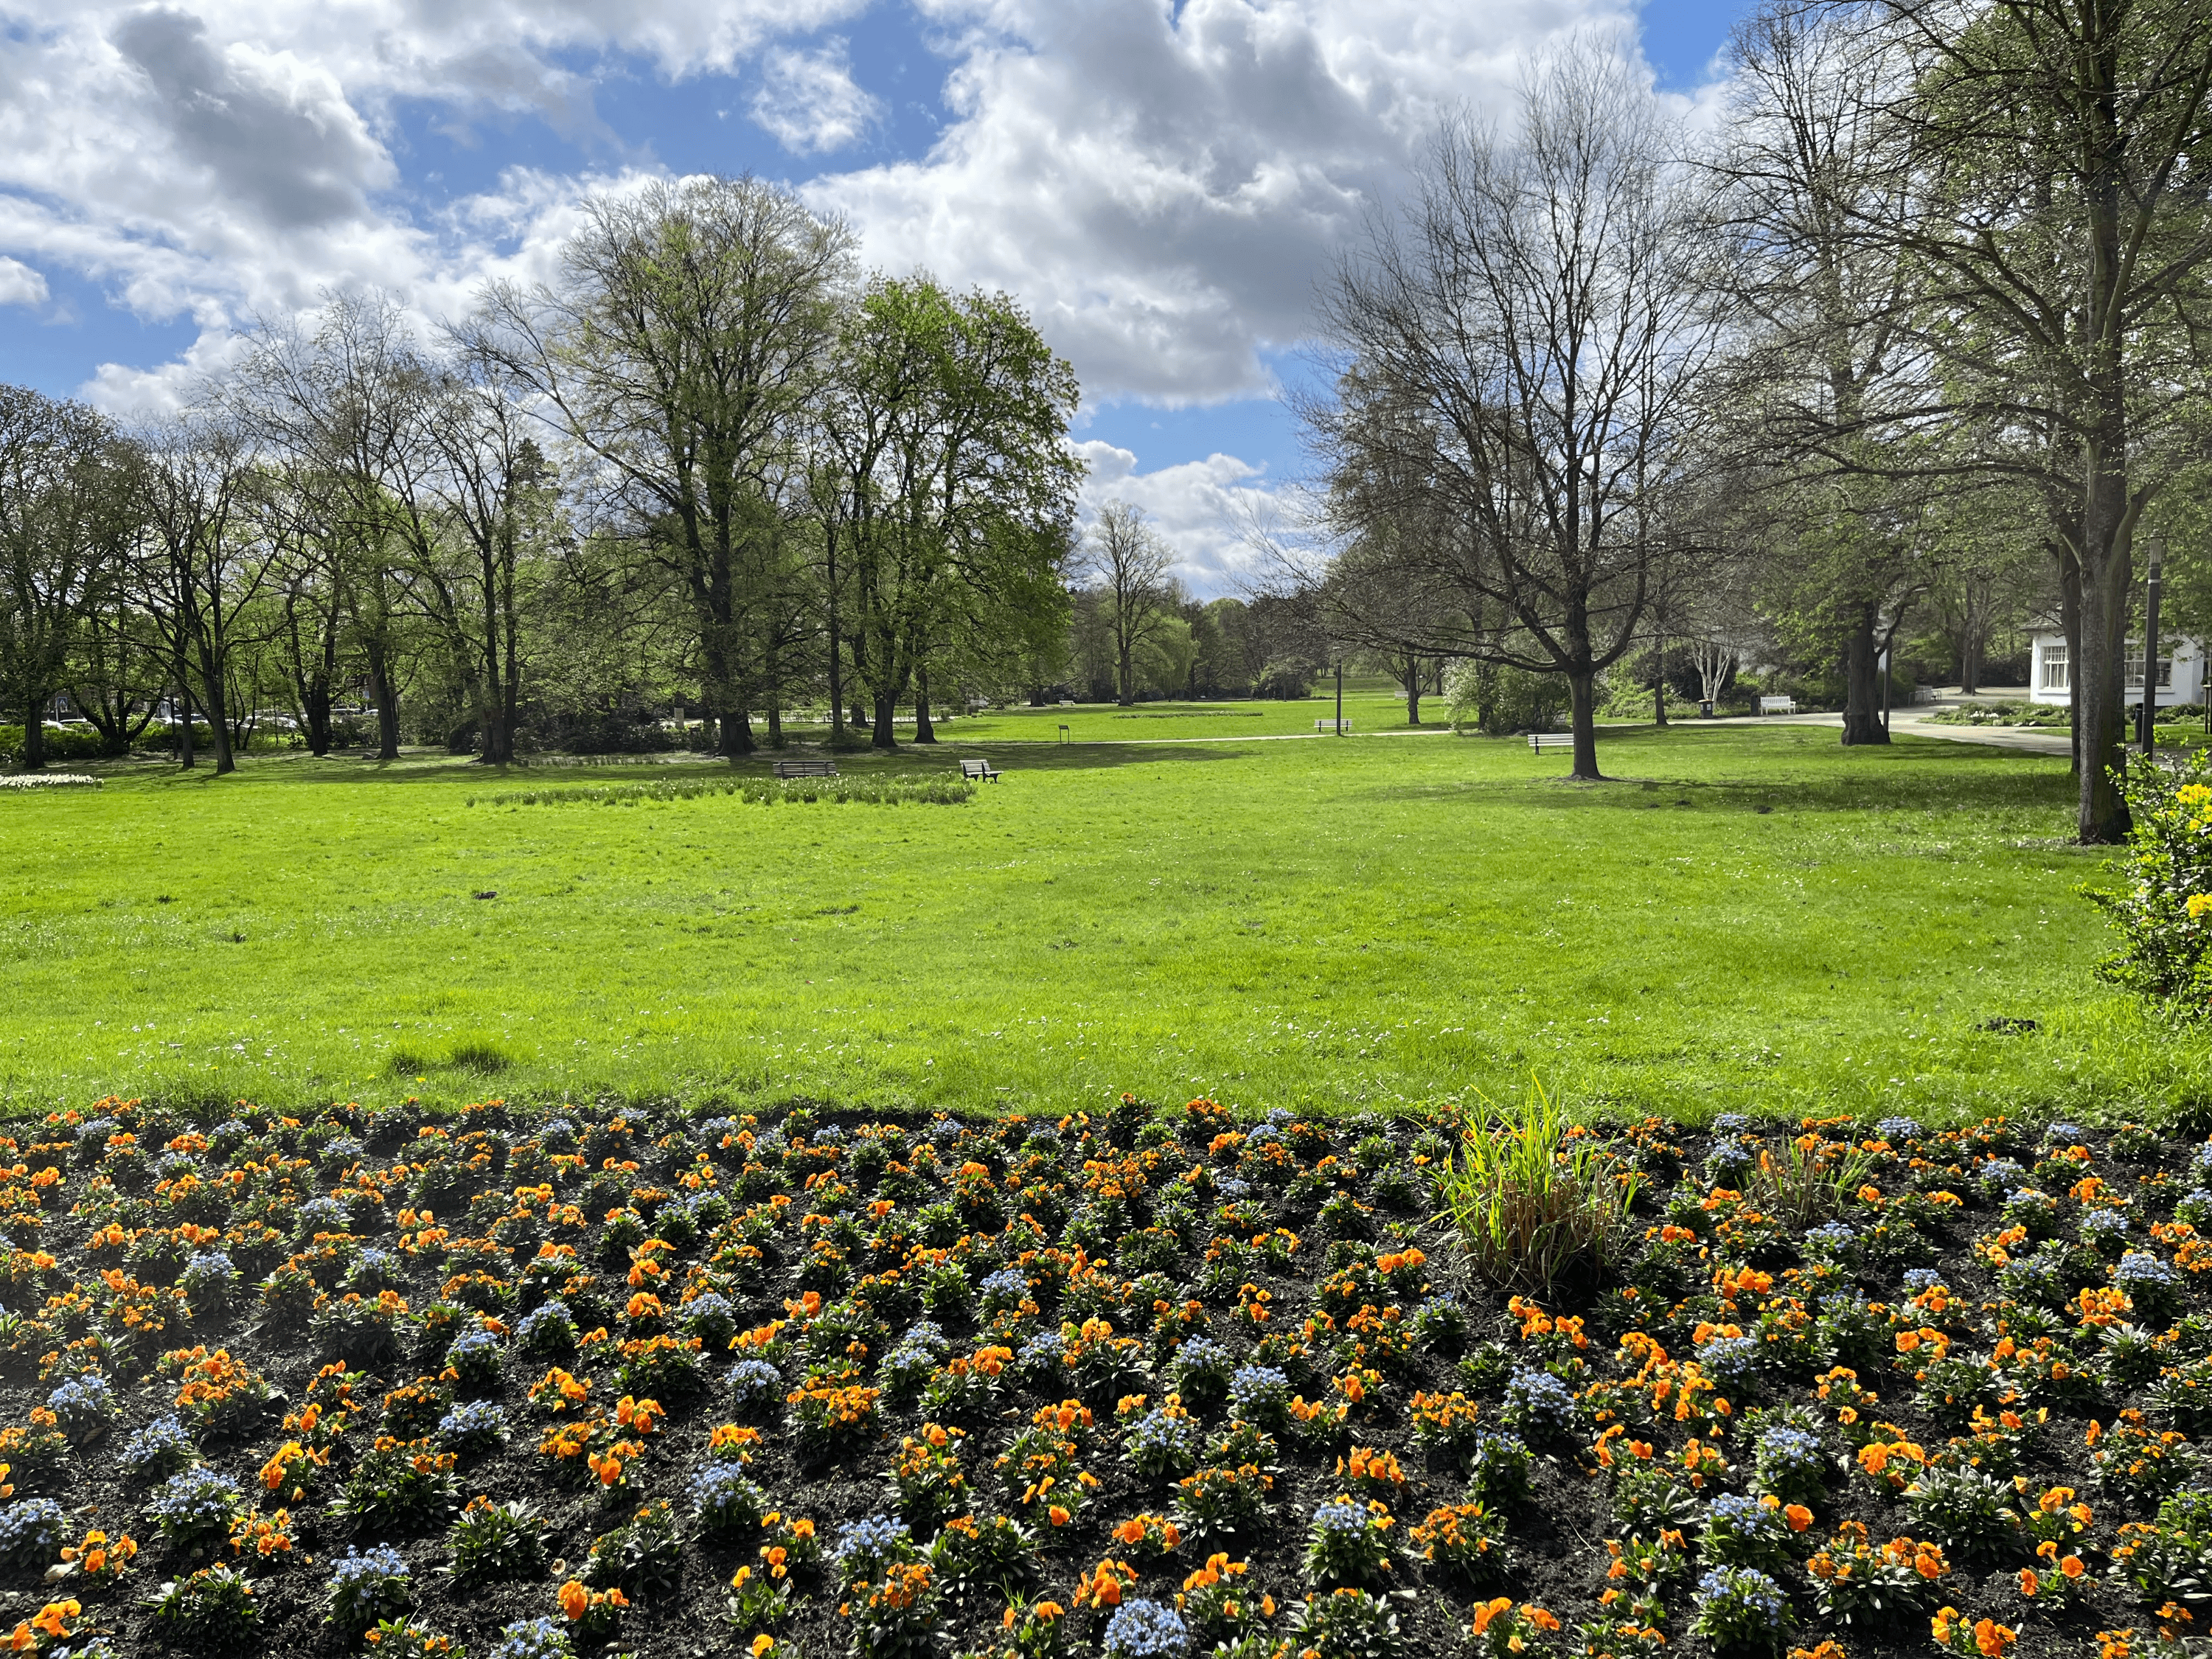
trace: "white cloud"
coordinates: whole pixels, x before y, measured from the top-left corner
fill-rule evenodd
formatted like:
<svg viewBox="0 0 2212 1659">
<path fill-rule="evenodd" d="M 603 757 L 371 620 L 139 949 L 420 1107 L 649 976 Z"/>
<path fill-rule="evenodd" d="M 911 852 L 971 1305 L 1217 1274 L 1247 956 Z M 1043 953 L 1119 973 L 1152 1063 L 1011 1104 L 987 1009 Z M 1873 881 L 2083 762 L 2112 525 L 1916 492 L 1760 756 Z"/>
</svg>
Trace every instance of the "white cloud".
<svg viewBox="0 0 2212 1659">
<path fill-rule="evenodd" d="M 1091 441 L 1074 447 L 1091 468 L 1083 488 L 1079 512 L 1087 522 L 1107 501 L 1121 500 L 1144 509 L 1153 528 L 1176 553 L 1175 574 L 1194 595 L 1205 599 L 1239 592 L 1267 576 L 1267 559 L 1249 543 L 1249 532 L 1280 516 L 1280 496 L 1261 467 L 1225 453 L 1139 473 L 1135 453 L 1102 441 Z"/>
<path fill-rule="evenodd" d="M 780 47 L 767 52 L 763 63 L 763 82 L 750 106 L 753 120 L 793 154 L 805 155 L 840 150 L 857 141 L 882 117 L 881 104 L 852 79 L 846 40 L 837 38 L 805 52 Z"/>
<path fill-rule="evenodd" d="M 460 128 L 495 114 L 537 116 L 569 136 L 601 132 L 593 61 L 623 53 L 672 78 L 712 72 L 758 74 L 753 118 L 795 155 L 834 155 L 884 119 L 834 29 L 872 24 L 870 0 L 14 0 L 0 42 L 0 294 L 44 270 L 79 274 L 143 318 L 195 318 L 204 334 L 193 361 L 101 371 L 96 395 L 134 398 L 186 380 L 254 314 L 313 306 L 324 288 L 379 284 L 429 315 L 458 311 L 485 275 L 544 273 L 582 190 L 624 179 L 512 170 L 488 193 L 425 210 L 413 204 L 396 111 L 426 101 Z M 1326 258 L 1402 186 L 1406 165 L 1441 107 L 1460 100 L 1503 108 L 1522 56 L 1568 31 L 1628 17 L 1626 0 L 873 0 L 920 11 L 940 58 L 907 64 L 909 94 L 942 76 L 948 120 L 927 153 L 879 166 L 820 173 L 804 186 L 817 204 L 849 216 L 872 263 L 1013 292 L 1078 370 L 1088 396 L 1196 404 L 1269 391 L 1265 355 L 1301 337 Z M 1205 491 L 1267 490 L 1270 482 L 1219 458 L 1129 480 L 1187 501 L 1194 568 L 1229 570 L 1227 543 L 1200 524 Z"/>
<path fill-rule="evenodd" d="M 1194 0 L 1171 9 L 1155 0 L 930 0 L 929 8 L 959 44 L 947 98 L 958 118 L 927 156 L 817 179 L 811 193 L 860 228 L 871 258 L 891 268 L 921 264 L 953 280 L 1000 287 L 1021 296 L 1094 393 L 1190 404 L 1268 391 L 1262 352 L 1302 336 L 1325 259 L 1401 186 L 1406 165 L 1440 110 L 1459 99 L 1502 105 L 1524 53 L 1570 30 L 1622 17 L 1622 0 L 1509 0 L 1478 7 L 1451 0 Z"/>
<path fill-rule="evenodd" d="M 0 306 L 34 306 L 45 304 L 49 296 L 48 285 L 41 272 L 13 258 L 0 255 Z"/>
</svg>

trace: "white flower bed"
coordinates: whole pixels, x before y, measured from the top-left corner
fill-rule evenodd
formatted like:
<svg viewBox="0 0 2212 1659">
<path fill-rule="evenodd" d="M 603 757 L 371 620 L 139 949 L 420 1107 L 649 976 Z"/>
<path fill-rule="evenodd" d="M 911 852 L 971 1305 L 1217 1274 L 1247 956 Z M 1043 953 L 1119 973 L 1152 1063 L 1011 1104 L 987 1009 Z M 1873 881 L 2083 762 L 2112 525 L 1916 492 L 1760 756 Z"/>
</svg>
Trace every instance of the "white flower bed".
<svg viewBox="0 0 2212 1659">
<path fill-rule="evenodd" d="M 0 790 L 21 791 L 82 787 L 100 788 L 104 781 L 97 776 L 76 774 L 28 774 L 0 777 Z"/>
</svg>

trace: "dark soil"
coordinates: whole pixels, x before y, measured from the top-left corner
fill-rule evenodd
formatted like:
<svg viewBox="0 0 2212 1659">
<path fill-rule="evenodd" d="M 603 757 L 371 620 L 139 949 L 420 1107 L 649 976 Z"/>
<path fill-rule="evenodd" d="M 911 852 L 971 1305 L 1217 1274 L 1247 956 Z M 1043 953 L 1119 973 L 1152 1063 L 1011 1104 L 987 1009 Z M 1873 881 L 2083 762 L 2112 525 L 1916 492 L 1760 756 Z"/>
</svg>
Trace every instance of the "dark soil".
<svg viewBox="0 0 2212 1659">
<path fill-rule="evenodd" d="M 2187 1144 L 2069 1132 L 2043 1170 L 2039 1134 L 2012 1125 L 1880 1142 L 1873 1125 L 1823 1125 L 1832 1157 L 1861 1146 L 1878 1203 L 1845 1191 L 1840 1215 L 1859 1237 L 1823 1274 L 1803 1249 L 1814 1212 L 1763 1221 L 1757 1155 L 1779 1159 L 1790 1132 L 1771 1124 L 1690 1138 L 1648 1124 L 1607 1139 L 1607 1158 L 1642 1179 L 1628 1250 L 1611 1271 L 1535 1297 L 1547 1319 L 1580 1317 L 1583 1347 L 1468 1274 L 1436 1208 L 1429 1176 L 1451 1152 L 1456 1125 L 1401 1119 L 1237 1124 L 1211 1107 L 1063 1120 L 934 1125 L 800 1111 L 782 1123 L 562 1115 L 570 1130 L 542 1135 L 549 1114 L 490 1104 L 441 1121 L 338 1108 L 302 1124 L 245 1106 L 222 1127 L 112 1102 L 23 1133 L 9 1147 L 0 1419 L 20 1451 L 55 1388 L 88 1370 L 108 1376 L 120 1413 L 44 1473 L 14 1456 L 15 1494 L 58 1500 L 73 1543 L 89 1528 L 135 1536 L 142 1551 L 120 1583 L 44 1578 L 52 1553 L 7 1570 L 0 1633 L 57 1596 L 83 1600 L 77 1632 L 135 1656 L 172 1646 L 146 1604 L 163 1583 L 232 1555 L 221 1540 L 180 1548 L 157 1533 L 121 1454 L 135 1431 L 175 1410 L 179 1386 L 156 1363 L 177 1349 L 226 1350 L 276 1391 L 243 1426 L 201 1438 L 201 1456 L 273 1512 L 258 1478 L 331 1356 L 318 1329 L 266 1308 L 258 1282 L 298 1252 L 328 1298 L 362 1248 L 388 1250 L 407 1309 L 402 1355 L 360 1368 L 356 1413 L 307 1498 L 289 1504 L 293 1552 L 253 1568 L 258 1625 L 216 1647 L 288 1655 L 348 1651 L 324 1621 L 331 1560 L 349 1544 L 393 1543 L 410 1564 L 415 1622 L 486 1659 L 510 1621 L 550 1615 L 599 1536 L 653 1499 L 674 1503 L 686 1537 L 678 1585 L 635 1597 L 607 1650 L 668 1657 L 749 1651 L 754 1631 L 724 1618 L 732 1572 L 757 1560 L 757 1540 L 709 1541 L 691 1517 L 690 1488 L 715 1425 L 754 1420 L 766 1431 L 748 1472 L 786 1514 L 810 1516 L 828 1547 L 851 1522 L 897 1510 L 890 1465 L 927 1415 L 917 1400 L 886 1392 L 873 1425 L 826 1446 L 804 1443 L 787 1414 L 742 1419 L 723 1390 L 732 1355 L 709 1348 L 696 1392 L 665 1391 L 668 1418 L 615 1492 L 554 1473 L 528 1389 L 554 1363 L 506 1348 L 500 1383 L 474 1391 L 440 1379 L 446 1345 L 478 1320 L 441 1291 L 464 1267 L 498 1281 L 493 1310 L 507 1331 L 560 1285 L 523 1277 L 544 1241 L 575 1247 L 578 1326 L 613 1334 L 563 1364 L 592 1382 L 592 1407 L 613 1410 L 633 1249 L 618 1239 L 680 1232 L 684 1205 L 720 1193 L 730 1212 L 658 1256 L 670 1331 L 686 1288 L 735 1303 L 739 1331 L 787 1322 L 770 1353 L 792 1390 L 806 1381 L 805 1291 L 836 1315 L 926 1264 L 933 1227 L 972 1286 L 1041 1244 L 1082 1251 L 1110 1284 L 1100 1316 L 1141 1343 L 1138 1374 L 1088 1391 L 1083 1376 L 1009 1375 L 988 1410 L 958 1419 L 975 1513 L 1007 1512 L 991 1462 L 1039 1407 L 1080 1397 L 1098 1421 L 1083 1465 L 1100 1484 L 1069 1525 L 1043 1525 L 1023 1594 L 1069 1604 L 1079 1576 L 1104 1559 L 1135 1559 L 1111 1529 L 1140 1511 L 1173 1515 L 1173 1487 L 1139 1480 L 1119 1459 L 1121 1396 L 1164 1397 L 1175 1341 L 1200 1331 L 1332 1406 L 1359 1335 L 1316 1318 L 1316 1287 L 1332 1272 L 1417 1247 L 1426 1268 L 1379 1297 L 1395 1328 L 1447 1292 L 1466 1307 L 1468 1332 L 1365 1358 L 1382 1378 L 1332 1431 L 1311 1441 L 1283 1432 L 1266 1516 L 1232 1537 L 1187 1538 L 1129 1593 L 1165 1603 L 1213 1549 L 1245 1562 L 1285 1642 L 1310 1588 L 1304 1553 L 1314 1508 L 1345 1490 L 1336 1459 L 1357 1445 L 1395 1452 L 1411 1480 L 1390 1504 L 1399 1535 L 1468 1488 L 1454 1458 L 1415 1443 L 1410 1406 L 1417 1391 L 1470 1393 L 1494 1431 L 1514 1368 L 1551 1364 L 1583 1397 L 1573 1431 L 1536 1447 L 1534 1494 L 1506 1513 L 1507 1566 L 1495 1583 L 1468 1583 L 1404 1551 L 1395 1572 L 1402 1656 L 1478 1652 L 1469 1608 L 1497 1593 L 1547 1608 L 1564 1622 L 1558 1652 L 1648 1652 L 1600 1635 L 1614 1480 L 1592 1455 L 1607 1411 L 1665 1462 L 1694 1431 L 1599 1386 L 1637 1371 L 1619 1339 L 1641 1327 L 1678 1360 L 1697 1356 L 1698 1327 L 1735 1323 L 1765 1338 L 1757 1385 L 1730 1401 L 1729 1474 L 1695 1496 L 1756 1490 L 1740 1424 L 1749 1409 L 1796 1403 L 1812 1413 L 1832 1466 L 1794 1560 L 1774 1568 L 1796 1616 L 1786 1647 L 1837 1638 L 1853 1659 L 1928 1650 L 1930 1613 L 1946 1604 L 2013 1628 L 2021 1656 L 2094 1652 L 2094 1633 L 2154 1622 L 2112 1555 L 2122 1522 L 2154 1521 L 2158 1493 L 2100 1481 L 2084 1437 L 2212 1347 L 2186 1231 L 2150 1232 L 2203 1178 Z M 1992 1380 L 1990 1407 L 2027 1419 L 2014 1446 L 2025 1506 L 2061 1485 L 2094 1509 L 2075 1552 L 2100 1585 L 2063 1617 L 2022 1598 L 2017 1572 L 2035 1557 L 2015 1531 L 1950 1572 L 1919 1607 L 1844 1628 L 1825 1626 L 1803 1557 L 1853 1520 L 1876 1542 L 1933 1534 L 1854 1468 L 1851 1441 L 1814 1391 L 1838 1357 L 1790 1322 L 1856 1291 L 1892 1329 L 1937 1328 Z M 529 1498 L 548 1521 L 544 1570 L 520 1583 L 446 1577 L 449 1508 L 385 1531 L 348 1519 L 336 1504 L 377 1435 L 386 1393 L 415 1382 L 503 1405 L 510 1438 L 494 1456 L 461 1460 L 451 1498 Z M 2117 1207 L 2130 1248 L 2177 1265 L 2171 1306 L 2098 1315 L 2160 1334 L 2150 1375 L 2124 1387 L 2105 1370 L 2106 1324 L 2087 1322 L 2080 1291 L 2110 1289 L 2112 1252 L 2073 1251 L 2073 1278 L 2029 1313 L 1976 1247 L 2008 1224 L 1980 1176 L 2001 1156 L 2057 1200 L 2052 1230 L 2072 1242 L 2087 1209 Z M 1959 1432 L 1917 1401 L 1917 1356 L 1891 1352 L 1856 1368 L 1881 1419 L 1934 1456 Z M 853 1641 L 828 1549 L 775 1632 L 778 1654 L 844 1655 Z M 2001 1328 L 2051 1328 L 2083 1381 L 2041 1393 L 1990 1367 Z M 934 1640 L 946 1656 L 1002 1640 L 1000 1587 L 947 1584 Z M 995 1335 L 981 1312 L 937 1316 L 952 1356 L 1059 1328 L 1066 1310 L 1050 1285 Z M 246 1270 L 228 1305 L 150 1297 L 194 1251 L 219 1249 Z M 1668 1654 L 1711 1652 L 1692 1631 L 1698 1562 L 1663 1596 Z M 866 1382 L 916 1316 L 902 1311 L 850 1356 Z M 1063 1621 L 1068 1653 L 1100 1651 L 1107 1614 L 1084 1609 Z M 1222 1247 L 1280 1228 L 1298 1243 L 1273 1262 Z M 1911 1267 L 1933 1268 L 1949 1304 L 1908 1310 Z M 301 1206 L 336 1193 L 352 1215 L 332 1231 Z M 1715 1281 L 1741 1268 L 1771 1280 L 1726 1303 Z M 1236 1316 L 1243 1284 L 1269 1295 L 1264 1326 Z M 853 1217 L 842 1254 L 812 1247 L 837 1215 Z M 1209 1436 L 1227 1424 L 1220 1406 L 1196 1414 Z"/>
</svg>

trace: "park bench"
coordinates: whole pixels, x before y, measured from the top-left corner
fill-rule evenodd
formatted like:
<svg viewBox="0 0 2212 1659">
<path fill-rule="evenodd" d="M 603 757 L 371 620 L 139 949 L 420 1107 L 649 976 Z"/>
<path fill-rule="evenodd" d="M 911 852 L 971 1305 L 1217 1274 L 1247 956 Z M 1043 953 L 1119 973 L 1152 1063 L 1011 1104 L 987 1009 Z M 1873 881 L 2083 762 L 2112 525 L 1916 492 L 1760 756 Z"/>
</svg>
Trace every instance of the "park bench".
<svg viewBox="0 0 2212 1659">
<path fill-rule="evenodd" d="M 1351 731 L 1352 723 L 1349 719 L 1340 721 L 1330 719 L 1318 719 L 1314 722 L 1316 732 L 1336 731 L 1347 733 Z"/>
<path fill-rule="evenodd" d="M 782 759 L 773 763 L 774 774 L 780 779 L 808 778 L 833 778 L 838 775 L 835 763 L 827 760 Z"/>
<path fill-rule="evenodd" d="M 1794 698 L 1787 696 L 1762 696 L 1758 698 L 1758 712 L 1760 715 L 1775 714 L 1794 714 L 1796 711 Z"/>
<path fill-rule="evenodd" d="M 1574 741 L 1572 733 L 1554 733 L 1532 732 L 1528 735 L 1528 742 L 1532 750 L 1540 755 L 1551 750 L 1562 750 L 1571 751 Z"/>
<path fill-rule="evenodd" d="M 963 759 L 960 763 L 963 780 L 996 781 L 1000 775 L 998 769 L 992 768 L 987 759 Z"/>
</svg>

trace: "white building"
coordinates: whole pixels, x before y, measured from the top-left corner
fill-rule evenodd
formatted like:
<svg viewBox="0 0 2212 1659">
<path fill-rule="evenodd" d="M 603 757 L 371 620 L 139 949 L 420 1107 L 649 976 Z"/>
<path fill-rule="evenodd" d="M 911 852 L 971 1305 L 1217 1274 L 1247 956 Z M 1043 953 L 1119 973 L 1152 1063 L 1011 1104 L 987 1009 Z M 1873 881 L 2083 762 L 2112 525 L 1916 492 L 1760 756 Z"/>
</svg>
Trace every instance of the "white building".
<svg viewBox="0 0 2212 1659">
<path fill-rule="evenodd" d="M 2202 702 L 2207 660 L 2202 643 L 2193 636 L 2161 637 L 2156 700 L 2160 707 Z M 2062 633 L 2041 633 L 2032 636 L 2030 701 L 2063 705 L 2069 701 L 2071 682 L 2068 644 Z M 2144 679 L 2143 641 L 2139 637 L 2127 640 L 2124 697 L 2130 705 L 2141 702 Z"/>
</svg>

